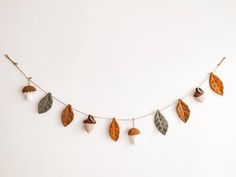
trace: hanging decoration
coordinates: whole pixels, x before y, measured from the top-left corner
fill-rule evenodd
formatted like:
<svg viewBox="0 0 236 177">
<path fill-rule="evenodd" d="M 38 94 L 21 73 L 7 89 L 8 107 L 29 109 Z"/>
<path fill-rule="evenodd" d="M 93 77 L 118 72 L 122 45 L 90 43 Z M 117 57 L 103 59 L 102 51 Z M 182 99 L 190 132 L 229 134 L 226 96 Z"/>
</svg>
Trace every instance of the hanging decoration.
<svg viewBox="0 0 236 177">
<path fill-rule="evenodd" d="M 100 119 L 107 120 L 111 121 L 109 128 L 109 135 L 113 141 L 118 141 L 120 134 L 120 129 L 119 125 L 117 121 L 133 121 L 133 127 L 128 131 L 128 135 L 130 138 L 132 144 L 135 144 L 137 138 L 140 134 L 140 129 L 135 128 L 134 121 L 141 119 L 147 118 L 154 115 L 154 123 L 156 127 L 161 134 L 166 135 L 168 128 L 168 123 L 165 117 L 162 112 L 172 106 L 176 106 L 176 111 L 180 119 L 185 123 L 187 122 L 190 116 L 190 111 L 189 107 L 183 100 L 192 95 L 194 99 L 199 102 L 203 102 L 205 98 L 204 92 L 202 88 L 203 84 L 207 81 L 209 81 L 210 86 L 213 91 L 219 95 L 224 96 L 224 86 L 222 81 L 218 76 L 214 74 L 219 67 L 225 59 L 225 57 L 218 63 L 215 69 L 208 75 L 204 81 L 195 88 L 195 92 L 193 95 L 188 93 L 184 96 L 178 100 L 178 103 L 174 102 L 154 112 L 149 113 L 144 115 L 133 118 L 117 118 L 119 119 L 109 117 L 97 116 L 93 116 L 89 114 L 83 112 L 77 109 L 72 107 L 71 105 L 64 102 L 50 93 L 45 90 L 32 80 L 32 78 L 25 74 L 25 72 L 17 65 L 19 64 L 14 61 L 6 54 L 5 57 L 7 59 L 20 71 L 23 76 L 27 79 L 28 83 L 22 90 L 22 92 L 26 100 L 32 100 L 33 96 L 36 91 L 36 88 L 42 91 L 46 95 L 38 102 L 38 113 L 45 113 L 50 110 L 53 104 L 53 100 L 55 100 L 65 106 L 65 107 L 61 115 L 62 124 L 66 127 L 73 121 L 74 117 L 74 111 L 88 117 L 83 121 L 85 132 L 89 133 L 92 131 L 96 123 L 95 119 Z"/>
<path fill-rule="evenodd" d="M 133 128 L 129 129 L 128 134 L 128 135 L 130 138 L 130 140 L 131 144 L 135 145 L 137 142 L 137 140 L 140 134 L 141 133 L 139 129 L 135 128 L 134 119 L 134 117 L 132 121 L 133 123 Z"/>
<path fill-rule="evenodd" d="M 111 123 L 109 127 L 109 132 L 110 136 L 114 141 L 118 141 L 119 138 L 120 130 L 118 122 L 117 123 L 116 118 L 113 118 Z"/>
<path fill-rule="evenodd" d="M 73 121 L 74 115 L 72 108 L 72 107 L 69 103 L 63 111 L 61 117 L 62 122 L 65 127 L 67 126 Z"/>
<path fill-rule="evenodd" d="M 166 135 L 168 128 L 168 123 L 166 119 L 163 115 L 159 110 L 157 110 L 154 118 L 154 123 L 156 127 L 159 131 L 161 133 L 164 135 Z"/>
<path fill-rule="evenodd" d="M 178 101 L 177 108 L 177 112 L 180 119 L 185 123 L 187 122 L 190 116 L 190 110 L 187 104 L 185 103 L 180 99 Z"/>
<path fill-rule="evenodd" d="M 224 88 L 223 83 L 219 78 L 219 77 L 212 73 L 210 73 L 210 86 L 213 91 L 218 94 L 222 96 L 223 96 L 224 92 Z"/>
<path fill-rule="evenodd" d="M 200 88 L 199 87 L 195 89 L 194 97 L 196 101 L 201 102 L 201 103 L 204 102 L 205 98 L 204 91 Z"/>
<path fill-rule="evenodd" d="M 83 121 L 84 127 L 87 133 L 90 133 L 93 129 L 96 123 L 96 122 L 93 116 L 91 115 L 89 115 L 88 118 Z"/>
<path fill-rule="evenodd" d="M 137 139 L 140 134 L 140 130 L 136 128 L 131 128 L 128 132 L 128 134 L 130 137 L 131 144 L 135 145 L 137 143 Z"/>
<path fill-rule="evenodd" d="M 26 85 L 28 86 L 23 87 L 22 92 L 26 100 L 31 101 L 33 100 L 34 95 L 36 91 L 36 88 L 30 85 Z"/>
<path fill-rule="evenodd" d="M 38 113 L 41 113 L 39 114 L 47 112 L 50 108 L 51 109 L 53 102 L 52 95 L 51 93 L 47 93 L 46 96 L 43 97 L 40 101 L 38 105 Z"/>
</svg>

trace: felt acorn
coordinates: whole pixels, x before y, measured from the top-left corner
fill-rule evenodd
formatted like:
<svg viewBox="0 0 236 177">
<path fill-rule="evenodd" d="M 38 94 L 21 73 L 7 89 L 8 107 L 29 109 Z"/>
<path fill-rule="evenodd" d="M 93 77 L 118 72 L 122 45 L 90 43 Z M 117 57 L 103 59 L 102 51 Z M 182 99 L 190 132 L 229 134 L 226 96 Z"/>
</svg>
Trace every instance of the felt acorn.
<svg viewBox="0 0 236 177">
<path fill-rule="evenodd" d="M 34 94 L 36 92 L 36 88 L 28 84 L 27 86 L 23 87 L 22 92 L 26 100 L 31 101 L 33 100 Z"/>
<path fill-rule="evenodd" d="M 205 98 L 204 91 L 200 88 L 199 87 L 195 89 L 195 91 L 194 95 L 193 95 L 195 100 L 199 102 L 204 102 Z"/>
<path fill-rule="evenodd" d="M 128 132 L 128 136 L 129 134 L 131 144 L 135 145 L 137 142 L 138 137 L 140 134 L 140 130 L 136 128 L 131 128 Z"/>
<path fill-rule="evenodd" d="M 94 126 L 96 123 L 96 122 L 93 116 L 92 115 L 88 115 L 88 118 L 83 121 L 84 127 L 87 133 L 89 133 L 93 130 Z"/>
</svg>

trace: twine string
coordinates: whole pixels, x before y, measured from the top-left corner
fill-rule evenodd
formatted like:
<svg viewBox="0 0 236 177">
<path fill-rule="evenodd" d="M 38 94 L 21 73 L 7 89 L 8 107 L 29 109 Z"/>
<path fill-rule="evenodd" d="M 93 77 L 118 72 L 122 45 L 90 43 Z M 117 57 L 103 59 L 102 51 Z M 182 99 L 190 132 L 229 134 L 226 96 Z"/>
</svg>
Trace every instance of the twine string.
<svg viewBox="0 0 236 177">
<path fill-rule="evenodd" d="M 12 59 L 6 54 L 5 53 L 5 58 L 9 60 L 20 72 L 27 80 L 29 85 L 31 83 L 37 87 L 39 89 L 46 94 L 48 93 L 47 91 L 34 81 L 33 81 L 31 76 L 29 76 L 19 67 L 17 62 L 16 62 Z M 153 112 L 136 117 L 130 118 L 117 118 L 118 121 L 132 121 L 134 127 L 134 121 L 140 119 L 146 118 L 156 113 L 155 111 Z M 227 57 L 223 57 L 220 61 L 212 71 L 214 73 L 219 68 L 226 58 Z M 175 105 L 176 105 L 176 101 L 173 102 L 167 105 L 160 109 L 158 110 L 163 111 Z M 53 95 L 52 94 L 52 98 L 65 106 L 68 104 L 66 103 L 57 97 Z M 112 120 L 112 118 L 110 117 L 99 116 L 97 115 L 92 115 L 97 119 Z M 76 108 L 72 107 L 73 110 L 85 116 L 86 116 L 90 115 Z M 205 78 L 198 86 L 199 87 L 201 87 L 209 78 L 209 73 Z M 191 91 L 188 92 L 188 93 L 181 98 L 179 98 L 183 100 L 185 99 L 191 95 Z"/>
</svg>

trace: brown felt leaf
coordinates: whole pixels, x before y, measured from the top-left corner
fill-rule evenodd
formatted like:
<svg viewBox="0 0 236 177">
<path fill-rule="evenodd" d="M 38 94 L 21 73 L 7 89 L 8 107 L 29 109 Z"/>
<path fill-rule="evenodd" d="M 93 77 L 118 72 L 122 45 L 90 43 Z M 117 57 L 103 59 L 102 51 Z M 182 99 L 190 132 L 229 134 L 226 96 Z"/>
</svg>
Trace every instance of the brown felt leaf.
<svg viewBox="0 0 236 177">
<path fill-rule="evenodd" d="M 209 81 L 211 89 L 216 93 L 222 96 L 223 96 L 224 92 L 224 87 L 223 83 L 219 78 L 219 77 L 212 73 L 210 73 L 210 77 Z"/>
<path fill-rule="evenodd" d="M 188 121 L 190 114 L 190 110 L 187 104 L 185 103 L 180 99 L 178 101 L 177 109 L 176 107 L 177 113 L 178 115 L 181 120 L 185 123 Z"/>
<path fill-rule="evenodd" d="M 71 105 L 69 105 L 71 104 L 67 105 L 65 109 L 63 111 L 61 117 L 62 122 L 65 127 L 71 123 L 73 121 L 74 115 Z"/>
<path fill-rule="evenodd" d="M 115 141 L 117 141 L 119 138 L 120 129 L 118 123 L 115 118 L 113 118 L 111 123 L 109 127 L 109 133 L 111 138 Z"/>
</svg>

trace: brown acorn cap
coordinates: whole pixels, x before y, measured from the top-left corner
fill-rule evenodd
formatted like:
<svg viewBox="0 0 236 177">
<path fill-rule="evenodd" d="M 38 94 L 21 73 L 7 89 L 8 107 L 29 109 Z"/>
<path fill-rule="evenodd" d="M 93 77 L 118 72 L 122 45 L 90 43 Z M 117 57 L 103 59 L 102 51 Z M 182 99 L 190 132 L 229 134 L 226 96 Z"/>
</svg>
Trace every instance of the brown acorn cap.
<svg viewBox="0 0 236 177">
<path fill-rule="evenodd" d="M 200 88 L 199 87 L 195 89 L 194 97 L 199 97 L 203 95 L 204 93 L 204 91 Z"/>
<path fill-rule="evenodd" d="M 91 115 L 89 115 L 88 118 L 83 121 L 83 123 L 92 124 L 96 124 L 96 122 L 93 116 Z"/>
<path fill-rule="evenodd" d="M 131 135 L 136 135 L 140 134 L 140 130 L 136 128 L 132 128 L 128 131 L 128 135 L 133 136 Z"/>
<path fill-rule="evenodd" d="M 30 85 L 25 86 L 22 90 L 22 93 L 29 92 L 35 92 L 36 90 L 36 88 Z"/>
</svg>

